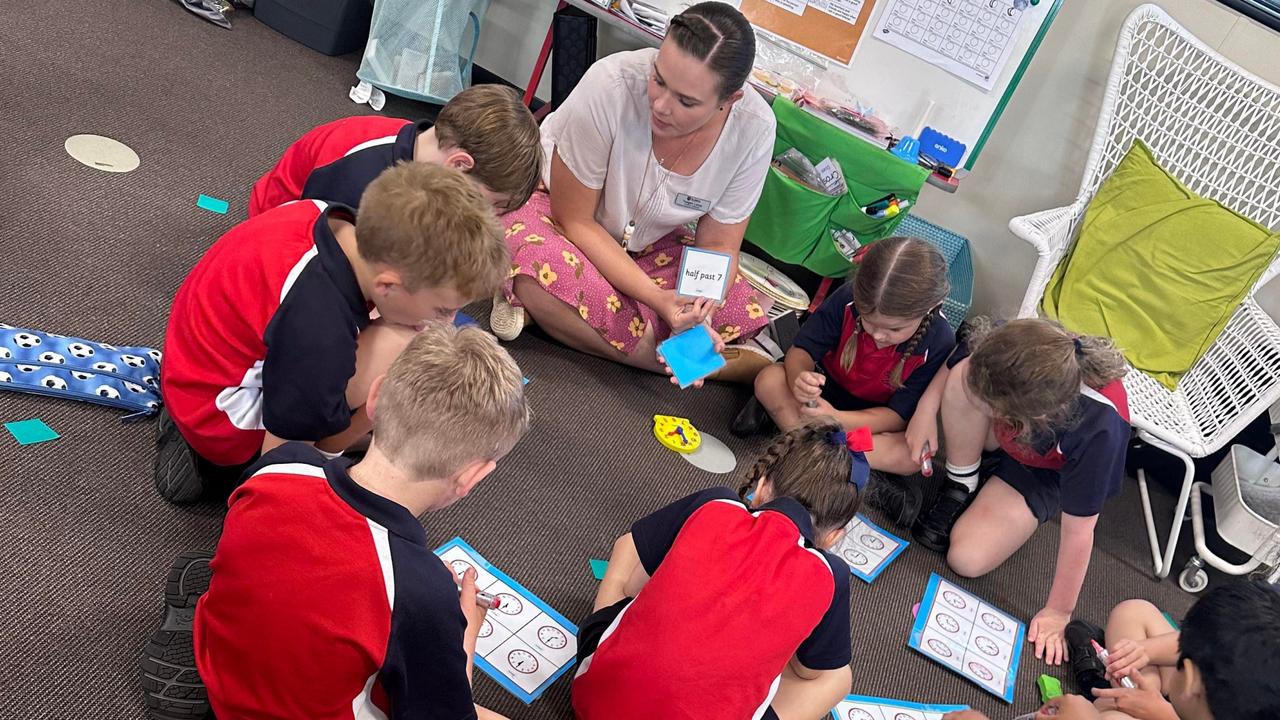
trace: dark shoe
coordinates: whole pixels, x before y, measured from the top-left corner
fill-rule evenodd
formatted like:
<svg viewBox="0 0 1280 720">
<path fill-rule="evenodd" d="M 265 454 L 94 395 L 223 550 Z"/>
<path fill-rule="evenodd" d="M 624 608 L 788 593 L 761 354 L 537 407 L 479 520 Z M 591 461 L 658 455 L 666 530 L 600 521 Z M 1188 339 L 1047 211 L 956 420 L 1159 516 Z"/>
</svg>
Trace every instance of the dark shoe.
<svg viewBox="0 0 1280 720">
<path fill-rule="evenodd" d="M 916 519 L 912 527 L 912 535 L 919 544 L 936 552 L 946 552 L 949 547 L 950 532 L 957 519 L 968 505 L 973 494 L 964 485 L 948 479 L 944 481 L 928 510 Z"/>
<path fill-rule="evenodd" d="M 1065 627 L 1064 636 L 1067 643 L 1069 657 L 1077 691 L 1091 701 L 1095 699 L 1093 693 L 1095 689 L 1112 687 L 1105 677 L 1106 669 L 1105 665 L 1094 649 L 1091 641 L 1096 641 L 1100 646 L 1105 642 L 1104 631 L 1101 627 L 1082 620 L 1073 620 Z"/>
<path fill-rule="evenodd" d="M 923 503 L 923 493 L 921 486 L 922 477 L 916 476 L 909 478 L 897 475 L 888 474 L 872 470 L 865 502 L 885 514 L 890 522 L 900 527 L 910 527 L 919 514 Z"/>
<path fill-rule="evenodd" d="M 154 483 L 161 496 L 174 503 L 189 503 L 198 500 L 204 491 L 204 483 L 198 472 L 194 452 L 182 436 L 166 410 L 161 410 L 158 416 L 155 436 L 156 452 L 154 466 Z"/>
<path fill-rule="evenodd" d="M 732 421 L 730 429 L 732 434 L 740 438 L 745 438 L 777 428 L 772 419 L 759 401 L 753 396 L 745 404 Z"/>
<path fill-rule="evenodd" d="M 209 564 L 212 554 L 195 550 L 180 554 L 171 565 L 165 589 L 166 614 L 163 622 L 147 643 L 141 663 L 144 700 L 148 715 L 153 720 L 188 720 L 212 717 L 206 691 L 195 666 L 193 643 L 193 622 L 197 600 L 207 590 L 212 573 Z"/>
</svg>

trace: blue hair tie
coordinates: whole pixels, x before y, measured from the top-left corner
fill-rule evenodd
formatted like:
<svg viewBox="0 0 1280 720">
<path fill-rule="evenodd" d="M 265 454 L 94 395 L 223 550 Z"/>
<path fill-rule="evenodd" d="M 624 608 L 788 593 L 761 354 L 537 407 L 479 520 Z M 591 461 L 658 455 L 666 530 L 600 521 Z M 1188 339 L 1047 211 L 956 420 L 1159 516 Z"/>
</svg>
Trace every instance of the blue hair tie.
<svg viewBox="0 0 1280 720">
<path fill-rule="evenodd" d="M 866 457 L 865 452 L 873 449 L 872 437 L 869 428 L 862 427 L 850 432 L 840 430 L 832 432 L 829 437 L 830 441 L 833 445 L 842 446 L 849 450 L 851 463 L 850 476 L 848 481 L 856 486 L 860 492 L 865 489 L 870 477 L 870 465 Z"/>
</svg>

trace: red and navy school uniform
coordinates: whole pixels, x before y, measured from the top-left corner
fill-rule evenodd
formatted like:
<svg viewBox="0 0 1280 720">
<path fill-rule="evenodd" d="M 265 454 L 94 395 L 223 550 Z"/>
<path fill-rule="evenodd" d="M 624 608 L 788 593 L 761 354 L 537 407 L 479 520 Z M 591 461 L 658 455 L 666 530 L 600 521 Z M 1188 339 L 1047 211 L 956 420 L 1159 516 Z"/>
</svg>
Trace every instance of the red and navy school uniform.
<svg viewBox="0 0 1280 720">
<path fill-rule="evenodd" d="M 1116 380 L 1099 389 L 1082 385 L 1070 424 L 1027 443 L 1020 442 L 1008 424 L 996 421 L 993 432 L 1000 444 L 999 463 L 994 475 L 1021 493 L 1039 522 L 1045 522 L 1060 512 L 1079 517 L 1097 516 L 1107 500 L 1120 492 L 1125 475 L 1125 460 L 1131 429 L 1127 395 L 1121 380 Z"/>
<path fill-rule="evenodd" d="M 427 545 L 424 529 L 408 509 L 353 482 L 345 459 L 327 460 L 318 450 L 300 443 L 287 443 L 265 454 L 249 470 L 250 478 L 231 495 L 206 594 L 199 599 L 194 618 L 195 661 L 215 716 L 224 720 L 265 717 L 304 720 L 350 720 L 372 718 L 427 720 L 459 720 L 476 718 L 463 645 L 465 623 L 453 577 Z"/>
<path fill-rule="evenodd" d="M 925 333 L 904 363 L 901 376 L 903 387 L 895 388 L 889 383 L 893 370 L 906 352 L 909 342 L 879 349 L 869 333 L 857 331 L 859 314 L 853 303 L 851 284 L 845 283 L 827 298 L 800 328 L 793 345 L 809 354 L 828 379 L 823 388 L 823 397 L 838 410 L 860 410 L 875 407 L 888 407 L 906 420 L 910 419 L 922 395 L 955 346 L 955 336 L 950 326 L 941 315 L 933 316 Z M 846 370 L 841 366 L 840 357 L 846 344 L 851 341 L 858 342 L 856 357 L 851 368 Z"/>
<path fill-rule="evenodd" d="M 430 121 L 412 121 L 381 116 L 356 116 L 342 119 L 319 126 L 306 133 L 289 147 L 275 166 L 255 183 L 250 196 L 249 217 L 298 199 L 318 199 L 358 208 L 363 191 L 383 171 L 399 162 L 412 160 L 418 134 L 432 126 Z"/>
<path fill-rule="evenodd" d="M 695 720 L 773 717 L 768 709 L 786 664 L 794 657 L 810 670 L 830 670 L 850 664 L 850 569 L 840 559 L 813 546 L 814 529 L 809 513 L 793 498 L 780 498 L 757 509 L 748 508 L 728 488 L 713 488 L 682 499 L 636 522 L 631 531 L 637 552 L 650 580 L 633 600 L 603 609 L 585 622 L 579 640 L 580 665 L 572 685 L 572 705 L 579 720 Z"/>
<path fill-rule="evenodd" d="M 169 414 L 182 435 L 200 457 L 217 466 L 231 467 L 251 461 L 260 449 L 266 431 L 286 440 L 319 441 L 349 427 L 352 415 L 345 389 L 356 368 L 357 335 L 368 325 L 370 309 L 349 261 L 335 238 L 329 222 L 331 218 L 355 222 L 351 208 L 314 201 L 287 204 L 239 224 L 219 239 L 189 273 L 174 298 L 166 333 L 161 389 Z"/>
</svg>

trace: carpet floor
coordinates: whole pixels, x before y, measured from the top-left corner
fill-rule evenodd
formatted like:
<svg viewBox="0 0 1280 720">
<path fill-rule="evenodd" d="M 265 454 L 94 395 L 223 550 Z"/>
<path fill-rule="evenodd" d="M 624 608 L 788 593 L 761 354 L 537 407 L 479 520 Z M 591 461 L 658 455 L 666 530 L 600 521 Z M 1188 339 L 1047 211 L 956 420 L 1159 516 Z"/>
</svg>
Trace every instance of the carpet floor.
<svg viewBox="0 0 1280 720">
<path fill-rule="evenodd" d="M 292 140 L 316 124 L 367 110 L 346 99 L 359 58 L 320 56 L 239 12 L 229 32 L 201 21 L 168 0 L 109 3 L 72 1 L 0 4 L 0 39 L 7 79 L 0 125 L 5 161 L 0 178 L 0 245 L 6 268 L 0 286 L 0 322 L 120 344 L 162 345 L 168 303 L 186 272 L 214 239 L 244 217 L 250 186 Z M 215 545 L 223 509 L 217 502 L 178 508 L 161 500 L 151 486 L 152 423 L 120 423 L 118 412 L 85 404 L 0 392 L 0 419 L 42 418 L 63 435 L 58 441 L 23 448 L 0 436 L 0 718 L 139 718 L 143 715 L 137 663 L 144 642 L 161 617 L 164 571 L 177 552 Z M 606 557 L 612 542 L 636 518 L 684 494 L 716 484 L 737 485 L 739 473 L 712 476 L 655 444 L 649 431 L 653 413 L 681 414 L 731 446 L 743 468 L 764 442 L 738 442 L 726 429 L 746 390 L 720 385 L 681 393 L 665 381 L 567 351 L 532 332 L 508 345 L 531 381 L 527 389 L 536 415 L 533 429 L 490 479 L 462 504 L 424 519 L 432 543 L 459 535 L 566 616 L 577 621 L 589 610 L 595 587 L 587 558 Z M 1012 708 L 905 648 L 911 613 L 932 570 L 951 577 L 939 556 L 913 545 L 871 586 L 855 580 L 852 603 L 855 692 L 972 705 L 999 720 L 1036 706 L 1035 678 L 1043 671 L 1067 678 L 1025 654 Z M 1144 596 L 1179 617 L 1193 601 L 1170 581 L 1153 581 L 1136 486 L 1132 482 L 1104 511 L 1078 615 L 1098 621 L 1122 599 Z M 1054 568 L 1057 525 L 1049 525 L 1003 568 L 962 585 L 1025 620 L 1040 608 Z M 142 157 L 140 169 L 126 174 L 99 173 L 68 158 L 61 143 L 77 132 L 107 135 L 130 145 Z M 528 707 L 478 672 L 477 700 L 516 718 L 571 718 L 566 679 Z M 384 113 L 415 117 L 430 113 L 427 107 L 392 97 Z M 203 211 L 194 205 L 201 192 L 230 201 L 227 216 Z M 1168 518 L 1173 500 L 1157 491 L 1157 515 Z M 483 320 L 488 308 L 469 308 Z"/>
</svg>

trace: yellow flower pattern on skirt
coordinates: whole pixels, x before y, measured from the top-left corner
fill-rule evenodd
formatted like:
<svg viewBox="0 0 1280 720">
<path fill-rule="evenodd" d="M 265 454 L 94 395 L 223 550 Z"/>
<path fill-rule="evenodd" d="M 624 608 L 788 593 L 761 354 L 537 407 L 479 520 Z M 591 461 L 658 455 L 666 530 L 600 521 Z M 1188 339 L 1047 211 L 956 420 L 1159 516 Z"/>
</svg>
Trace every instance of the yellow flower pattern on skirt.
<svg viewBox="0 0 1280 720">
<path fill-rule="evenodd" d="M 613 348 L 629 355 L 647 334 L 652 333 L 659 342 L 670 336 L 670 329 L 651 308 L 619 292 L 599 272 L 584 253 L 569 241 L 551 216 L 548 195 L 538 191 L 525 206 L 503 216 L 506 240 L 512 255 L 512 272 L 503 289 L 508 299 L 513 301 L 512 284 L 515 277 L 522 275 L 534 277 L 545 291 L 575 309 L 580 317 Z M 767 312 L 772 303 L 768 297 L 755 291 L 744 279 L 738 277 L 728 291 L 724 305 L 712 317 L 712 327 L 727 341 L 749 338 L 767 324 Z M 683 249 L 696 243 L 684 228 L 677 228 L 640 252 L 631 254 L 632 260 L 658 287 L 668 291 L 675 288 Z"/>
</svg>

